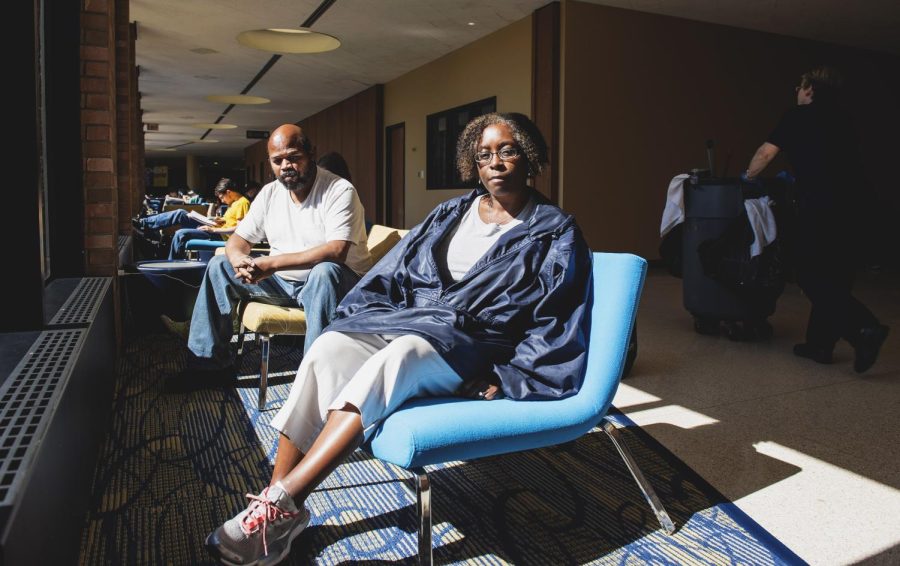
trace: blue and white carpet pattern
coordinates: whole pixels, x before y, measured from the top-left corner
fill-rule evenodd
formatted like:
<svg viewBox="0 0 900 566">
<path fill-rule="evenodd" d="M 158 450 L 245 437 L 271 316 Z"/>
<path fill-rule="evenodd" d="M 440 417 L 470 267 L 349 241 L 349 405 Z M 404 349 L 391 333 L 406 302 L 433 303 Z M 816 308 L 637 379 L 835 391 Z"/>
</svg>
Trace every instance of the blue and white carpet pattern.
<svg viewBox="0 0 900 566">
<path fill-rule="evenodd" d="M 750 521 L 663 448 L 637 428 L 623 430 L 626 441 L 679 528 L 674 537 L 665 535 L 612 444 L 599 429 L 572 443 L 552 448 L 468 462 L 455 462 L 428 469 L 432 483 L 435 563 L 508 564 L 781 564 L 798 562 L 797 558 Z M 212 563 L 202 544 L 208 532 L 246 506 L 245 492 L 257 493 L 269 480 L 278 435 L 268 424 L 288 392 L 299 358 L 298 350 L 288 343 L 274 347 L 271 366 L 276 384 L 269 387 L 269 410 L 257 412 L 258 350 L 252 346 L 242 362 L 240 386 L 176 395 L 162 393 L 162 378 L 182 368 L 183 352 L 175 337 L 151 334 L 132 341 L 122 359 L 112 420 L 95 474 L 92 508 L 86 518 L 81 553 L 82 564 L 199 564 Z M 354 564 L 415 563 L 417 553 L 415 499 L 407 472 L 356 452 L 307 501 L 312 515 L 310 526 L 295 541 L 287 564 Z"/>
</svg>

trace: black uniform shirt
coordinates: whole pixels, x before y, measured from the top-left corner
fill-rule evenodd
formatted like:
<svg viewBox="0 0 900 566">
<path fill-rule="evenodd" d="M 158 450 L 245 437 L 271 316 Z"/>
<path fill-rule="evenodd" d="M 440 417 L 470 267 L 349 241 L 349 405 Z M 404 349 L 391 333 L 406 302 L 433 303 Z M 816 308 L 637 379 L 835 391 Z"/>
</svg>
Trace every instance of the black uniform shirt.
<svg viewBox="0 0 900 566">
<path fill-rule="evenodd" d="M 802 208 L 833 210 L 851 203 L 842 202 L 845 195 L 852 194 L 853 184 L 858 184 L 862 174 L 857 141 L 848 116 L 835 105 L 826 105 L 814 102 L 807 105 L 798 105 L 788 110 L 766 140 L 784 150 L 797 178 L 799 203 Z"/>
</svg>

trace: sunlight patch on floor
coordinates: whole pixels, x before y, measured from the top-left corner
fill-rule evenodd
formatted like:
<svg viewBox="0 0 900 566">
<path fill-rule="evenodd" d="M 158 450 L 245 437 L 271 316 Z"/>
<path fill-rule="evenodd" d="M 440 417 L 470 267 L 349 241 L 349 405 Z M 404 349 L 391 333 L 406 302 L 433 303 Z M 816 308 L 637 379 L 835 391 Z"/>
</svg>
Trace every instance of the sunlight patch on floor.
<svg viewBox="0 0 900 566">
<path fill-rule="evenodd" d="M 834 564 L 853 563 L 878 554 L 900 544 L 900 532 L 895 518 L 900 517 L 900 491 L 775 442 L 765 441 L 753 444 L 757 452 L 801 468 L 800 472 L 739 499 L 735 503 L 745 512 L 754 517 L 768 530 L 779 533 L 781 541 L 802 556 L 830 556 L 829 561 Z M 834 533 L 836 536 L 822 537 L 822 532 Z M 865 513 L 853 512 L 865 508 Z"/>
<path fill-rule="evenodd" d="M 613 403 L 614 406 L 620 409 L 645 404 L 655 403 L 661 400 L 660 398 L 623 383 L 619 383 Z"/>
<path fill-rule="evenodd" d="M 668 424 L 683 429 L 690 429 L 718 423 L 719 421 L 700 413 L 679 405 L 669 405 L 640 411 L 629 412 L 628 417 L 636 424 L 641 427 L 659 424 Z"/>
</svg>

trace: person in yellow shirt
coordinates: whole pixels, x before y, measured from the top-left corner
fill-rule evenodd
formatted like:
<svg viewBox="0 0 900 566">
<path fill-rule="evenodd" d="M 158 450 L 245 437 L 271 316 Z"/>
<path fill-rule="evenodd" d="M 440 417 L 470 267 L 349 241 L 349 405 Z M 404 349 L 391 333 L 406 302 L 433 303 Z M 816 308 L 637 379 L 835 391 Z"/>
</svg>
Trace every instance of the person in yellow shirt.
<svg viewBox="0 0 900 566">
<path fill-rule="evenodd" d="M 195 228 L 181 228 L 173 235 L 169 256 L 170 260 L 184 257 L 186 243 L 193 239 L 201 239 L 212 240 L 220 238 L 227 240 L 238 224 L 246 215 L 250 207 L 250 202 L 240 191 L 237 184 L 230 178 L 222 178 L 214 188 L 215 196 L 223 203 L 229 207 L 221 217 L 215 217 L 211 219 L 216 224 L 212 226 L 199 225 Z"/>
</svg>

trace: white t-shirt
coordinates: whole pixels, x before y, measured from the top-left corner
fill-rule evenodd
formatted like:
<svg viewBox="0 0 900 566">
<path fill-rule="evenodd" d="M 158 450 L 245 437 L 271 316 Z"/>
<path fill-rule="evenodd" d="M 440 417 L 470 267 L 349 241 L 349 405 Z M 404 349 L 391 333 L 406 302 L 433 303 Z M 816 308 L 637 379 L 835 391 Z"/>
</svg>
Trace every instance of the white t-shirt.
<svg viewBox="0 0 900 566">
<path fill-rule="evenodd" d="M 271 256 L 302 251 L 336 240 L 348 241 L 352 243 L 345 262 L 350 269 L 361 275 L 370 269 L 372 263 L 368 251 L 363 207 L 353 186 L 350 182 L 317 166 L 317 176 L 313 186 L 303 203 L 297 204 L 292 199 L 289 190 L 277 179 L 263 187 L 253 202 L 247 215 L 237 226 L 235 234 L 255 244 L 266 239 L 271 247 Z M 277 275 L 289 280 L 305 281 L 309 273 L 308 269 L 278 271 Z"/>
<path fill-rule="evenodd" d="M 484 195 L 480 198 L 475 199 L 458 224 L 453 233 L 448 236 L 441 245 L 440 252 L 445 255 L 448 270 L 454 282 L 460 280 L 485 253 L 498 241 L 500 237 L 514 227 L 522 223 L 531 213 L 534 199 L 532 198 L 520 213 L 513 219 L 505 224 L 487 223 L 482 220 L 478 212 L 479 204 Z"/>
</svg>

